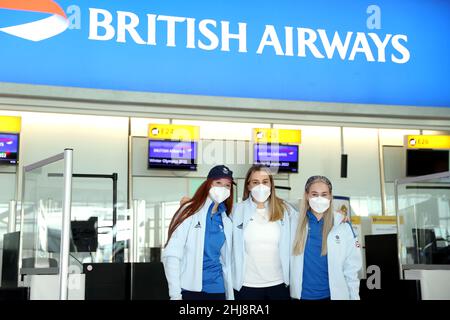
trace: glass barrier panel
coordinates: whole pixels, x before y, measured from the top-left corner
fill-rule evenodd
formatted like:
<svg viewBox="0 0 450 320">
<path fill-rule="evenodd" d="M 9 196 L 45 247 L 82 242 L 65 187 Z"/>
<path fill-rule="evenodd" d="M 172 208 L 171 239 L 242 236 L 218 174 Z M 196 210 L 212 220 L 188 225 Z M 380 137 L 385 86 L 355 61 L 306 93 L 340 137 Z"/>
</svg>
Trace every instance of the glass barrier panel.
<svg viewBox="0 0 450 320">
<path fill-rule="evenodd" d="M 450 174 L 435 178 L 419 178 L 412 181 L 404 180 L 397 187 L 397 201 L 400 224 L 400 232 L 399 237 L 401 261 L 402 264 L 425 264 L 429 265 L 450 264 Z"/>
<path fill-rule="evenodd" d="M 58 175 L 62 176 L 64 169 L 64 160 L 62 154 L 60 158 L 42 162 L 36 167 L 24 170 L 23 185 L 21 232 L 21 261 L 19 261 L 22 274 L 37 274 L 58 275 L 60 271 L 60 251 L 61 235 L 64 181 L 62 177 L 56 180 L 52 175 Z M 54 294 L 58 295 L 58 291 Z"/>
<path fill-rule="evenodd" d="M 167 240 L 168 227 L 173 216 L 180 206 L 180 200 L 185 196 L 192 196 L 198 186 L 198 178 L 184 178 L 180 177 L 167 179 L 168 178 L 150 177 L 133 177 L 133 198 L 136 199 L 133 203 L 138 203 L 138 210 L 136 210 L 138 222 L 137 249 L 137 256 L 136 261 L 143 262 L 160 261 L 161 249 Z"/>
<path fill-rule="evenodd" d="M 10 202 L 15 199 L 16 180 L 16 176 L 15 172 L 0 172 L 0 275 L 2 275 L 3 260 L 3 244 L 4 236 L 8 231 L 9 220 L 10 210 Z"/>
</svg>

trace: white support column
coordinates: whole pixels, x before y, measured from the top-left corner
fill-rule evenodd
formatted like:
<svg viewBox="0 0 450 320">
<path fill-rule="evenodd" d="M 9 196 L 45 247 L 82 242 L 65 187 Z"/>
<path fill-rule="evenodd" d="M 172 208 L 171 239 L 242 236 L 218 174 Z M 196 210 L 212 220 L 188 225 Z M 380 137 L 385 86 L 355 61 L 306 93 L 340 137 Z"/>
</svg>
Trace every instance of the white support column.
<svg viewBox="0 0 450 320">
<path fill-rule="evenodd" d="M 17 209 L 16 207 L 17 203 L 15 200 L 11 200 L 9 204 L 9 208 L 8 227 L 8 233 L 15 232 L 16 230 L 16 219 Z"/>
<path fill-rule="evenodd" d="M 68 277 L 70 242 L 70 226 L 71 218 L 72 184 L 73 160 L 73 149 L 64 149 L 64 189 L 62 215 L 61 243 L 60 258 L 60 279 L 59 284 L 60 300 L 67 300 L 68 296 Z"/>
<path fill-rule="evenodd" d="M 130 262 L 139 262 L 139 239 L 138 235 L 139 227 L 139 217 L 141 210 L 143 201 L 145 205 L 145 201 L 141 200 L 135 200 L 137 199 L 133 200 L 132 221 L 132 235 L 130 241 Z"/>
</svg>

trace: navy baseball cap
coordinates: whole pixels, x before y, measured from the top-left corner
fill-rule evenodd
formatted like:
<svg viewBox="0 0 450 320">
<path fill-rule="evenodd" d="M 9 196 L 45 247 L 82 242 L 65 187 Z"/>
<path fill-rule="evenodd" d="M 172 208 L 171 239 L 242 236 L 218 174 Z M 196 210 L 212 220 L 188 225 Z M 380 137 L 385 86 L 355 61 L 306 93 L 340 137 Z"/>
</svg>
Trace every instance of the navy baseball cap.
<svg viewBox="0 0 450 320">
<path fill-rule="evenodd" d="M 214 179 L 214 180 L 218 179 L 227 178 L 229 179 L 235 184 L 233 180 L 233 171 L 230 170 L 227 166 L 223 165 L 217 165 L 210 170 L 208 174 L 207 179 Z"/>
</svg>

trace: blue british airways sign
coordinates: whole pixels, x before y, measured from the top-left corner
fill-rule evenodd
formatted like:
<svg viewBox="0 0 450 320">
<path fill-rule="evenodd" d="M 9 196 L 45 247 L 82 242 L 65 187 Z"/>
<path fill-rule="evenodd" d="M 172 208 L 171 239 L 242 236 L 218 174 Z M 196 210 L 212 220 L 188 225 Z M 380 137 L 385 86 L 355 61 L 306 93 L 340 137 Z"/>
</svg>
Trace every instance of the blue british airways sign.
<svg viewBox="0 0 450 320">
<path fill-rule="evenodd" d="M 448 82 L 450 69 L 449 58 L 450 2 L 441 0 L 377 1 L 352 0 L 279 1 L 208 1 L 151 0 L 129 1 L 69 0 L 0 0 L 0 81 L 6 82 L 103 89 L 249 98 L 392 105 L 450 107 L 450 92 Z"/>
</svg>

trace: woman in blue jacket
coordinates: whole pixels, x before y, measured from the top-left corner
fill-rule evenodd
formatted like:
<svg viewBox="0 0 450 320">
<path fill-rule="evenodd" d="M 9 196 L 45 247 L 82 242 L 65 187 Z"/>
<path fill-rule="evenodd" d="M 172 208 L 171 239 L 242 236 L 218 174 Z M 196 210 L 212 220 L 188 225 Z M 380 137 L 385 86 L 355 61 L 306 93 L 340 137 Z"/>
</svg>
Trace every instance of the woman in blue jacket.
<svg viewBox="0 0 450 320">
<path fill-rule="evenodd" d="M 162 255 L 162 260 L 169 288 L 170 298 L 174 300 L 218 300 L 233 299 L 233 292 L 231 276 L 232 223 L 229 216 L 233 208 L 233 180 L 232 171 L 225 166 L 221 165 L 211 169 L 207 178 L 198 189 L 192 199 L 178 209 L 173 217 L 169 227 L 168 240 Z"/>
<path fill-rule="evenodd" d="M 290 234 L 289 216 L 286 203 L 276 196 L 273 175 L 267 167 L 259 165 L 254 165 L 249 170 L 246 176 L 243 198 L 243 202 L 236 204 L 232 214 L 233 228 L 232 268 L 233 272 L 233 284 L 236 300 L 271 300 L 290 299 L 288 286 L 289 282 Z"/>
</svg>

